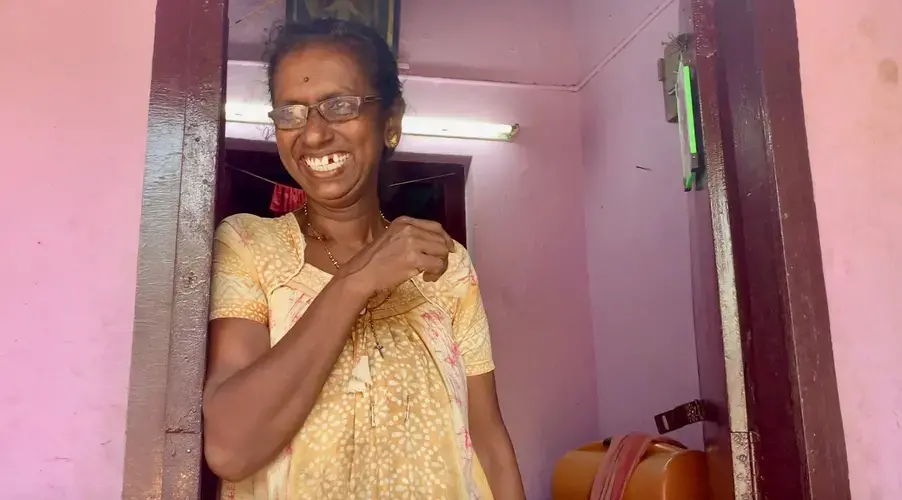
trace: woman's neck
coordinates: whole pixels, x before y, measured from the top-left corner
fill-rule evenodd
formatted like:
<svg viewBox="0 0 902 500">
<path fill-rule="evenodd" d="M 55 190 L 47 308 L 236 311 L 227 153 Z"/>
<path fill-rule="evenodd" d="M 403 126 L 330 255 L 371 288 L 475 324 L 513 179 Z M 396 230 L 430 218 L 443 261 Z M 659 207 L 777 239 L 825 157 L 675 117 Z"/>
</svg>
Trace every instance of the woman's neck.
<svg viewBox="0 0 902 500">
<path fill-rule="evenodd" d="M 308 202 L 307 211 L 308 221 L 312 226 L 314 230 L 319 232 L 325 239 L 333 241 L 339 245 L 354 248 L 358 250 L 370 242 L 384 230 L 384 223 L 379 206 L 378 197 L 363 199 L 349 207 L 341 208 L 332 208 Z"/>
</svg>

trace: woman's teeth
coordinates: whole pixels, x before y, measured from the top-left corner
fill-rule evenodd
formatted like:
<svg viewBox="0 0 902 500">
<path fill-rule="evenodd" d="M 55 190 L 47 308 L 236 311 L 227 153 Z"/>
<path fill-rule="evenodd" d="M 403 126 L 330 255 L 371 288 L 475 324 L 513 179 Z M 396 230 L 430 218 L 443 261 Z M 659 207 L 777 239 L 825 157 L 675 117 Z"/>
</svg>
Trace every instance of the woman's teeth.
<svg viewBox="0 0 902 500">
<path fill-rule="evenodd" d="M 335 153 L 319 157 L 304 156 L 303 160 L 310 169 L 319 172 L 329 172 L 339 168 L 350 158 L 350 154 L 346 153 Z"/>
</svg>

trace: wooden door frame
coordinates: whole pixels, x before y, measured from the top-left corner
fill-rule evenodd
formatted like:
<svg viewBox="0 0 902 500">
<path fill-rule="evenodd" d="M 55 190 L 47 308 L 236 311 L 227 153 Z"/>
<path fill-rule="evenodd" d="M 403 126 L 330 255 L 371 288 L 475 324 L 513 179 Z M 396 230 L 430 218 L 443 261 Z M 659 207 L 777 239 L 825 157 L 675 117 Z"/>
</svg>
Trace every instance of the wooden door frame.
<svg viewBox="0 0 902 500">
<path fill-rule="evenodd" d="M 750 454 L 754 491 L 748 492 L 758 499 L 851 499 L 845 443 L 836 379 L 803 109 L 794 3 L 781 0 L 691 0 L 695 37 L 695 66 L 702 96 L 701 119 L 707 149 L 709 135 L 717 142 L 707 156 L 711 184 L 710 205 L 715 223 L 716 253 L 728 253 L 734 283 L 721 283 L 720 297 L 735 302 L 737 318 L 729 318 L 736 330 L 729 332 L 726 320 L 723 325 L 725 342 L 737 339 L 743 358 L 727 362 L 742 365 Z"/>
<path fill-rule="evenodd" d="M 728 208 L 742 349 L 746 359 L 746 388 L 760 498 L 839 500 L 850 498 L 844 436 L 839 407 L 801 97 L 794 8 L 782 0 L 692 0 L 697 26 L 717 41 L 717 50 L 704 55 L 714 61 L 701 76 L 724 86 L 716 102 L 717 122 L 704 124 L 706 134 L 715 126 L 724 138 L 722 157 L 708 165 L 720 169 L 726 185 L 722 195 L 711 202 Z M 201 399 L 206 349 L 206 331 L 216 169 L 222 136 L 227 13 L 227 0 L 158 0 L 156 19 L 130 380 L 123 499 L 196 499 L 199 495 L 202 458 Z"/>
<path fill-rule="evenodd" d="M 206 339 L 215 178 L 223 134 L 223 114 L 227 13 L 227 0 L 157 0 L 138 263 L 135 314 L 127 417 L 123 499 L 198 499 L 202 464 L 201 401 L 206 354 Z"/>
</svg>

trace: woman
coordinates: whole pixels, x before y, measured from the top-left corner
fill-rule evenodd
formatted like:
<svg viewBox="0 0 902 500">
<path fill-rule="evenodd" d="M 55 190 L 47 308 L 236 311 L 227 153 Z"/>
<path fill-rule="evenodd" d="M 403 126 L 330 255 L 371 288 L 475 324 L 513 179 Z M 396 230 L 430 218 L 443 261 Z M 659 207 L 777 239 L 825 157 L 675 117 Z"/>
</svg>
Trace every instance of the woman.
<svg viewBox="0 0 902 500">
<path fill-rule="evenodd" d="M 226 219 L 216 231 L 213 265 L 209 368 L 204 401 L 205 451 L 210 468 L 224 480 L 223 498 L 243 500 L 360 499 L 524 499 L 514 452 L 497 404 L 488 329 L 475 274 L 466 251 L 435 222 L 403 218 L 388 222 L 379 211 L 377 171 L 399 142 L 404 108 L 396 62 L 388 46 L 375 31 L 358 24 L 322 19 L 307 26 L 288 25 L 276 37 L 268 69 L 278 150 L 285 168 L 307 193 L 308 202 L 300 212 L 271 220 L 241 214 Z"/>
</svg>

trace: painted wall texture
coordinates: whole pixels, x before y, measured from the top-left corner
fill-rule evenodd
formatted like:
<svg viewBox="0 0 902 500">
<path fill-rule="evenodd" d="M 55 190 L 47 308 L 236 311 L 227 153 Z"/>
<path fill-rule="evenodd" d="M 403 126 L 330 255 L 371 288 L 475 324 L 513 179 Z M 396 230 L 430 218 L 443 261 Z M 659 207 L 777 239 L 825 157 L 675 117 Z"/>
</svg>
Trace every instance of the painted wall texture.
<svg viewBox="0 0 902 500">
<path fill-rule="evenodd" d="M 120 497 L 138 238 L 154 21 L 155 0 L 83 0 L 78 2 L 34 1 L 0 1 L 0 57 L 6 70 L 0 81 L 0 108 L 3 117 L 0 151 L 0 265 L 5 282 L 0 293 L 4 323 L 0 333 L 0 463 L 4 498 L 19 500 L 106 500 Z"/>
<path fill-rule="evenodd" d="M 897 0 L 828 1 L 796 0 L 803 99 L 822 251 L 839 392 L 854 499 L 902 499 L 902 462 L 897 451 L 902 448 L 902 269 L 902 107 L 902 85 L 899 68 L 902 63 L 902 4 Z"/>
<path fill-rule="evenodd" d="M 614 11 L 612 2 L 577 1 L 576 25 L 582 27 L 584 19 L 601 19 L 602 30 L 587 24 L 579 32 L 583 58 L 603 62 L 612 49 L 622 48 L 580 93 L 582 147 L 586 178 L 584 189 L 592 319 L 594 332 L 600 427 L 602 436 L 633 431 L 656 432 L 653 415 L 699 397 L 697 362 L 692 306 L 687 194 L 682 190 L 678 128 L 665 120 L 661 85 L 658 81 L 656 63 L 670 34 L 678 31 L 679 14 L 677 1 L 644 0 L 626 4 L 617 1 L 616 20 L 607 14 Z M 701 430 L 695 425 L 672 434 L 690 446 L 701 446 Z"/>
<path fill-rule="evenodd" d="M 412 74 L 453 78 L 464 78 L 558 85 L 572 85 L 586 74 L 578 68 L 578 57 L 575 48 L 576 33 L 572 28 L 572 0 L 494 0 L 490 1 L 476 0 L 418 0 L 403 2 L 401 26 L 400 61 L 410 64 Z"/>
</svg>

